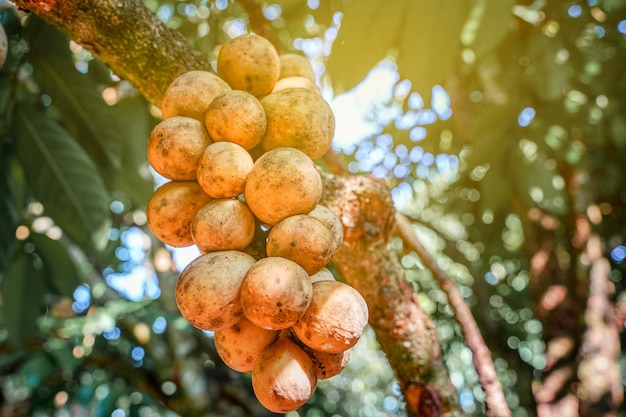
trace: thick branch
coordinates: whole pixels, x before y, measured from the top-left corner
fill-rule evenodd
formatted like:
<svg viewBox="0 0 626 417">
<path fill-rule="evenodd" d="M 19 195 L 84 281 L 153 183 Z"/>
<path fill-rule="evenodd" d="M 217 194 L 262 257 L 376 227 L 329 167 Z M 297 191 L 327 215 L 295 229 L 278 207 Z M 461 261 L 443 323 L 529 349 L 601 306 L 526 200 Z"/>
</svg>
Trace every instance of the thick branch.
<svg viewBox="0 0 626 417">
<path fill-rule="evenodd" d="M 71 39 L 83 46 L 112 69 L 117 76 L 130 82 L 152 103 L 159 106 L 163 92 L 175 77 L 188 70 L 197 69 L 211 70 L 209 60 L 199 52 L 191 48 L 185 38 L 178 32 L 169 28 L 144 6 L 142 0 L 14 0 L 17 6 L 37 15 L 68 35 Z"/>
<path fill-rule="evenodd" d="M 370 315 L 369 321 L 376 334 L 382 349 L 386 354 L 399 382 L 405 397 L 408 413 L 412 416 L 441 416 L 454 414 L 458 407 L 455 388 L 451 384 L 443 359 L 434 323 L 418 302 L 414 290 L 406 279 L 404 270 L 398 261 L 396 253 L 389 247 L 389 241 L 393 234 L 394 214 L 393 204 L 386 182 L 370 176 L 326 176 L 323 203 L 334 210 L 340 217 L 344 225 L 344 243 L 333 259 L 344 280 L 359 291 L 367 301 Z"/>
</svg>

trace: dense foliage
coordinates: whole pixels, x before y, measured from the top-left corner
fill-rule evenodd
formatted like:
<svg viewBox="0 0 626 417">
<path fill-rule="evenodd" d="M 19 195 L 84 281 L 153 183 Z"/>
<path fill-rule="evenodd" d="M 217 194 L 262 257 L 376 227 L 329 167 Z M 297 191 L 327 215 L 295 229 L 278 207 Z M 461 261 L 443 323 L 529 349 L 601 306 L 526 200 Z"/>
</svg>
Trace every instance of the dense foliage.
<svg viewBox="0 0 626 417">
<path fill-rule="evenodd" d="M 411 218 L 416 233 L 464 295 L 491 351 L 513 415 L 596 415 L 622 408 L 620 333 L 626 317 L 623 274 L 626 256 L 626 186 L 622 163 L 626 158 L 626 80 L 623 76 L 626 44 L 626 0 L 595 0 L 562 2 L 494 0 L 398 1 L 271 1 L 255 6 L 255 2 L 146 0 L 145 4 L 167 25 L 181 32 L 193 46 L 214 61 L 216 45 L 246 31 L 269 32 L 285 50 L 300 50 L 313 61 L 325 98 L 353 99 L 361 120 L 339 121 L 336 149 L 345 167 L 353 174 L 371 173 L 387 180 L 397 208 Z M 165 247 L 146 229 L 144 209 L 157 179 L 146 161 L 146 140 L 159 118 L 159 111 L 88 52 L 42 20 L 0 0 L 0 20 L 9 38 L 9 54 L 0 74 L 0 390 L 3 415 L 185 415 L 267 415 L 252 396 L 249 378 L 229 371 L 216 354 L 210 334 L 194 330 L 180 316 L 172 296 L 178 270 L 191 254 Z M 381 416 L 403 414 L 404 404 L 393 374 L 370 332 L 358 345 L 349 366 L 342 375 L 324 382 L 299 415 Z M 418 256 L 396 239 L 391 242 L 423 307 L 433 316 L 463 414 L 484 415 L 484 398 L 471 358 L 446 297 Z M 574 400 L 575 413 L 566 413 Z"/>
</svg>

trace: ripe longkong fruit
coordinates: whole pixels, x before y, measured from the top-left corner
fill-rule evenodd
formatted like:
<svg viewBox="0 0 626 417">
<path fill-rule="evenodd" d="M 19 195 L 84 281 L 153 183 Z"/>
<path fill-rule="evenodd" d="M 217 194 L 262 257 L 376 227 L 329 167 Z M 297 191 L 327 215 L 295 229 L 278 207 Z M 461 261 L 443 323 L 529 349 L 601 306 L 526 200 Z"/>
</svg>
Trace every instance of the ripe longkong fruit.
<svg viewBox="0 0 626 417">
<path fill-rule="evenodd" d="M 294 324 L 304 313 L 311 302 L 312 286 L 308 275 L 304 269 L 293 261 L 278 257 L 269 257 L 259 260 L 248 272 L 241 287 L 241 302 L 245 316 L 253 323 L 260 327 L 273 330 L 278 330 L 287 328 Z"/>
<path fill-rule="evenodd" d="M 191 223 L 197 211 L 211 199 L 195 181 L 172 181 L 164 184 L 154 192 L 147 204 L 146 213 L 148 226 L 155 236 L 163 242 L 174 247 L 183 247 L 193 245 L 193 241 L 190 230 Z"/>
<path fill-rule="evenodd" d="M 254 164 L 251 156 L 244 148 L 234 143 L 226 142 L 214 142 L 206 148 L 199 161 L 196 176 L 199 184 L 209 196 L 216 198 L 236 197 L 244 191 L 247 177 Z"/>
<path fill-rule="evenodd" d="M 336 253 L 343 241 L 343 225 L 340 219 L 334 211 L 327 207 L 322 205 L 318 205 L 308 214 L 322 222 L 330 231 L 333 237 L 332 254 Z"/>
<path fill-rule="evenodd" d="M 280 75 L 279 79 L 284 79 L 290 77 L 302 77 L 308 79 L 315 85 L 316 78 L 312 64 L 305 56 L 293 53 L 284 53 L 279 56 L 280 60 Z"/>
<path fill-rule="evenodd" d="M 258 99 L 246 91 L 236 90 L 231 90 L 215 98 L 208 108 L 205 117 L 206 127 L 213 141 L 226 141 L 235 143 L 248 150 L 258 145 L 265 135 L 267 122 L 263 107 Z"/>
<path fill-rule="evenodd" d="M 223 250 L 243 250 L 248 246 L 254 237 L 255 229 L 255 221 L 253 215 L 244 203 L 235 199 L 217 199 L 210 201 L 197 212 L 191 223 L 191 236 L 202 253 Z"/>
<path fill-rule="evenodd" d="M 310 357 L 292 341 L 287 338 L 282 337 L 264 350 L 256 361 L 252 374 L 252 385 L 256 396 L 260 403 L 269 410 L 276 413 L 284 413 L 296 410 L 306 403 L 315 391 L 317 383 L 317 371 Z"/>
<path fill-rule="evenodd" d="M 318 281 L 313 284 L 313 298 L 309 307 L 303 316 L 293 327 L 293 332 L 302 343 L 315 350 L 331 353 L 338 353 L 346 350 L 354 346 L 361 336 L 368 319 L 368 311 L 366 302 L 357 290 L 346 284 L 336 281 Z"/>
<path fill-rule="evenodd" d="M 195 180 L 198 163 L 205 149 L 212 142 L 202 122 L 192 118 L 181 116 L 176 116 L 165 120 L 156 125 L 150 133 L 147 149 L 148 160 L 156 172 L 163 176 L 172 180 Z"/>
<path fill-rule="evenodd" d="M 316 206 L 322 195 L 323 187 L 320 175 L 314 163 L 303 153 L 297 149 L 281 147 L 263 154 L 255 163 L 247 178 L 244 191 L 246 202 L 254 214 L 263 222 L 272 225 L 291 215 L 308 213 Z"/>
<path fill-rule="evenodd" d="M 257 359 L 263 350 L 277 339 L 279 332 L 265 329 L 259 327 L 250 322 L 246 317 L 242 317 L 235 325 L 214 333 L 214 340 L 217 353 L 227 366 L 234 370 L 241 372 L 251 372 Z"/>
<path fill-rule="evenodd" d="M 224 44 L 220 49 L 217 60 L 217 74 L 225 80 L 233 89 L 246 91 L 255 96 L 259 97 L 269 93 L 278 79 L 280 72 L 280 58 L 275 48 L 267 39 L 255 34 L 245 34 L 232 39 Z"/>
<path fill-rule="evenodd" d="M 209 105 L 215 97 L 232 88 L 226 82 L 216 75 L 207 71 L 189 71 L 177 77 L 168 87 L 164 93 L 161 104 L 161 109 L 164 119 L 176 116 L 184 116 L 193 118 L 202 122 L 206 119 L 204 115 Z"/>
<path fill-rule="evenodd" d="M 315 274 L 328 264 L 333 253 L 334 239 L 329 230 L 321 221 L 309 215 L 302 214 L 287 217 L 270 229 L 267 244 L 267 256 L 280 256 L 296 262 L 306 270 L 309 275 Z"/>
<path fill-rule="evenodd" d="M 335 128 L 335 119 L 331 108 L 322 96 L 308 89 L 302 88 L 290 88 L 274 92 L 264 97 L 261 101 L 267 117 L 267 130 L 261 144 L 266 151 L 280 147 L 290 147 L 298 149 L 308 155 L 311 159 L 316 160 L 325 154 L 331 146 Z"/>
<path fill-rule="evenodd" d="M 240 301 L 240 291 L 243 280 L 250 267 L 257 261 L 243 252 L 235 251 L 219 251 L 202 255 L 192 261 L 181 273 L 176 284 L 175 292 L 176 302 L 182 316 L 192 325 L 202 330 L 218 331 L 232 326 L 242 318 L 243 314 Z"/>
</svg>

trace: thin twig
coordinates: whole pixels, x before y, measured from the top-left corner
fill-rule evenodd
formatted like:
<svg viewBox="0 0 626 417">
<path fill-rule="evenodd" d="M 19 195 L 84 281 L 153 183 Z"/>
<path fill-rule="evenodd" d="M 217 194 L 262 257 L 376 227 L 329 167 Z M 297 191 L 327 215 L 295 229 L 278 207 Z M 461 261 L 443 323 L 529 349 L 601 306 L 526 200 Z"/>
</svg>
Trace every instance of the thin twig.
<svg viewBox="0 0 626 417">
<path fill-rule="evenodd" d="M 501 384 L 497 378 L 490 351 L 487 347 L 469 307 L 454 282 L 439 266 L 418 240 L 413 230 L 410 220 L 404 215 L 398 212 L 395 217 L 397 232 L 405 244 L 413 250 L 431 272 L 441 288 L 447 295 L 450 305 L 454 311 L 456 319 L 460 325 L 467 345 L 473 353 L 473 361 L 482 387 L 485 393 L 485 399 L 490 417 L 510 417 L 511 413 L 507 405 Z"/>
</svg>

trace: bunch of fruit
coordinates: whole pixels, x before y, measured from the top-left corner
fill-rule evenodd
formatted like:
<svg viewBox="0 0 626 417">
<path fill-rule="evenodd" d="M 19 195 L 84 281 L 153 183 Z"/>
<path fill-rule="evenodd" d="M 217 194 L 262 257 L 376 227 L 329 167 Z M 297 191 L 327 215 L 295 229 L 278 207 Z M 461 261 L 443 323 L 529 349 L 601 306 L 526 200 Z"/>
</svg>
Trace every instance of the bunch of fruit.
<svg viewBox="0 0 626 417">
<path fill-rule="evenodd" d="M 217 61 L 217 75 L 207 71 L 191 71 L 177 77 L 164 93 L 161 108 L 164 120 L 152 130 L 148 144 L 148 159 L 155 171 L 171 180 L 156 190 L 147 205 L 148 225 L 157 238 L 174 247 L 197 245 L 201 254 L 182 271 L 176 285 L 176 301 L 182 316 L 196 328 L 213 332 L 217 352 L 226 364 L 236 371 L 251 372 L 254 392 L 261 403 L 272 412 L 294 411 L 313 395 L 318 380 L 336 375 L 345 367 L 351 349 L 361 336 L 368 319 L 367 305 L 361 295 L 349 285 L 336 281 L 326 266 L 342 243 L 344 226 L 332 210 L 319 204 L 323 190 L 321 176 L 314 162 L 330 149 L 334 128 L 334 114 L 317 89 L 311 63 L 301 55 L 288 54 L 279 55 L 271 43 L 259 35 L 247 34 L 235 38 L 221 46 Z"/>
</svg>

